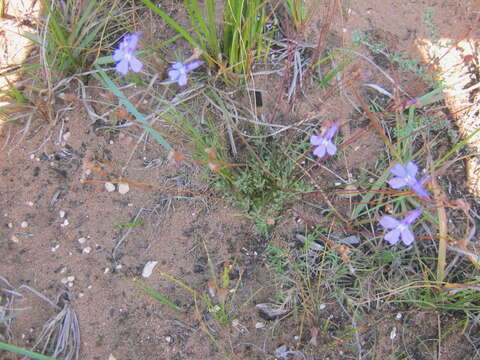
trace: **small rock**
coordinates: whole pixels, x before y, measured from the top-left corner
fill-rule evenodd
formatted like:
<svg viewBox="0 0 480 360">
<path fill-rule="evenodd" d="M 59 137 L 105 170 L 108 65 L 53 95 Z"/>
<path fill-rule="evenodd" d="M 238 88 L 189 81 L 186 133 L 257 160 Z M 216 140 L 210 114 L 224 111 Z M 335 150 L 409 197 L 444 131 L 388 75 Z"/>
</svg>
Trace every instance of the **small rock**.
<svg viewBox="0 0 480 360">
<path fill-rule="evenodd" d="M 59 216 L 60 218 L 64 218 L 66 214 L 66 212 L 62 210 L 59 211 Z"/>
<path fill-rule="evenodd" d="M 128 193 L 129 191 L 129 184 L 127 183 L 120 183 L 118 187 L 118 192 L 123 195 L 124 194 Z"/>
<path fill-rule="evenodd" d="M 67 282 L 72 282 L 76 279 L 75 278 L 74 276 L 69 276 L 65 279 L 67 279 Z"/>
<path fill-rule="evenodd" d="M 170 336 L 166 336 L 165 339 L 165 340 L 167 343 L 171 343 L 172 339 Z"/>
<path fill-rule="evenodd" d="M 257 322 L 255 325 L 256 330 L 257 329 L 260 329 L 265 327 L 265 323 L 261 322 Z"/>
<path fill-rule="evenodd" d="M 52 253 L 53 252 L 57 252 L 56 251 L 60 246 L 60 244 L 56 244 L 55 246 L 51 248 Z"/>
<path fill-rule="evenodd" d="M 85 247 L 82 251 L 83 254 L 89 254 L 92 250 L 93 249 L 89 246 Z"/>
<path fill-rule="evenodd" d="M 71 133 L 69 132 L 67 132 L 63 134 L 63 139 L 65 142 L 68 141 L 69 137 L 70 139 Z"/>
<path fill-rule="evenodd" d="M 105 183 L 105 187 L 107 191 L 107 192 L 111 192 L 115 191 L 115 185 L 109 182 L 107 182 Z"/>
<path fill-rule="evenodd" d="M 263 304 L 258 304 L 255 306 L 258 311 L 260 317 L 266 320 L 274 320 L 278 318 L 287 314 L 290 310 L 286 309 L 281 306 L 275 304 L 267 303 L 261 303 Z"/>
<path fill-rule="evenodd" d="M 11 241 L 15 243 L 19 243 L 19 239 L 16 235 L 12 235 L 11 237 Z"/>
<path fill-rule="evenodd" d="M 78 239 L 78 241 L 80 244 L 84 244 L 85 243 L 87 239 L 84 237 L 82 237 Z"/>
<path fill-rule="evenodd" d="M 326 304 L 321 304 L 318 306 L 319 310 L 324 310 L 326 308 Z"/>
<path fill-rule="evenodd" d="M 34 205 L 34 203 L 30 201 L 26 203 L 28 204 L 27 205 L 31 207 L 35 206 Z"/>
<path fill-rule="evenodd" d="M 82 298 L 84 295 L 85 294 L 81 292 L 78 294 L 78 298 Z"/>
<path fill-rule="evenodd" d="M 33 154 L 31 154 L 30 157 L 31 160 L 34 160 L 35 159 L 35 155 Z"/>
<path fill-rule="evenodd" d="M 68 219 L 65 219 L 63 223 L 62 222 L 61 227 L 65 227 L 69 225 L 69 223 Z"/>
<path fill-rule="evenodd" d="M 7 224 L 8 228 L 13 228 L 13 222 L 12 224 L 11 222 Z"/>
<path fill-rule="evenodd" d="M 106 267 L 104 270 L 104 274 L 105 274 L 109 273 L 110 269 L 111 268 Z"/>
<path fill-rule="evenodd" d="M 146 278 L 150 277 L 152 273 L 154 268 L 158 263 L 158 261 L 148 261 L 145 265 L 142 272 L 142 277 Z"/>
<path fill-rule="evenodd" d="M 26 221 L 22 221 L 20 226 L 22 227 L 20 228 L 27 228 L 28 226 L 28 222 Z"/>
<path fill-rule="evenodd" d="M 116 359 L 111 353 L 108 358 L 108 360 L 116 360 Z"/>
</svg>

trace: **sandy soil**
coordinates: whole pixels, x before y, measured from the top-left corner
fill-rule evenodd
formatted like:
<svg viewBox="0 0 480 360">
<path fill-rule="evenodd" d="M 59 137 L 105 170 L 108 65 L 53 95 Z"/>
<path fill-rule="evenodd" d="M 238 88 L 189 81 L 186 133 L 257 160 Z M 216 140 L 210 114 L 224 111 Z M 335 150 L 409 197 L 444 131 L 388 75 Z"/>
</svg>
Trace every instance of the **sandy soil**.
<svg viewBox="0 0 480 360">
<path fill-rule="evenodd" d="M 132 186 L 127 194 L 106 191 L 104 182 L 118 177 L 125 167 L 124 177 L 129 180 L 202 192 L 206 190 L 199 166 L 190 163 L 173 164 L 166 153 L 155 146 L 139 146 L 117 133 L 96 129 L 80 104 L 73 103 L 58 125 L 51 130 L 51 138 L 44 143 L 47 125 L 39 117 L 31 135 L 18 144 L 11 141 L 3 146 L 0 158 L 0 274 L 15 287 L 26 284 L 53 300 L 61 290 L 69 290 L 70 303 L 78 316 L 81 332 L 81 359 L 93 360 L 168 359 L 174 360 L 219 359 L 272 359 L 276 349 L 283 344 L 304 351 L 310 359 L 350 359 L 355 353 L 354 340 L 325 338 L 312 346 L 307 330 L 300 335 L 295 320 L 264 321 L 255 309 L 255 304 L 272 301 L 271 276 L 265 264 L 266 242 L 256 234 L 254 226 L 225 201 L 174 191 L 148 191 Z M 337 11 L 330 30 L 336 46 L 350 45 L 354 29 L 368 32 L 375 40 L 385 43 L 389 51 L 403 54 L 422 60 L 418 45 L 432 36 L 424 20 L 425 9 L 432 8 L 439 37 L 455 40 L 469 37 L 478 44 L 480 4 L 474 1 L 399 1 L 364 0 L 344 2 Z M 452 336 L 437 348 L 426 350 L 415 342 L 417 338 L 428 339 L 436 336 L 437 315 L 426 312 L 415 317 L 408 314 L 399 319 L 396 314 L 374 314 L 364 320 L 361 336 L 363 346 L 375 346 L 375 357 L 384 359 L 402 341 L 412 359 L 438 358 L 455 360 L 479 358 L 469 343 L 459 335 Z M 231 281 L 238 284 L 236 291 L 229 294 L 235 321 L 228 325 L 220 325 L 209 316 L 201 317 L 205 309 L 192 294 L 159 273 L 167 273 L 203 294 L 208 294 L 208 283 L 219 278 L 225 266 L 231 266 Z M 27 291 L 21 291 L 26 296 L 15 303 L 21 310 L 13 323 L 13 342 L 19 346 L 31 347 L 43 324 L 55 313 L 54 309 Z M 374 162 L 379 143 L 365 137 L 346 153 L 352 165 L 365 159 L 358 157 L 360 147 Z M 184 310 L 176 311 L 143 294 L 135 285 L 138 279 L 176 303 Z M 307 40 L 315 42 L 321 32 L 325 8 L 320 7 L 306 30 Z M 351 321 L 338 309 L 326 309 L 336 317 L 331 320 L 347 329 Z M 402 84 L 413 97 L 422 95 L 422 84 L 413 81 Z M 156 271 L 147 279 L 142 279 L 142 271 L 147 261 L 157 261 Z M 375 60 L 380 67 L 391 71 L 393 64 L 378 56 Z M 11 126 L 3 134 L 3 141 L 20 130 L 20 126 Z M 345 104 L 334 116 L 348 116 L 352 109 Z M 390 336 L 394 326 L 403 334 L 393 341 Z M 1 359 L 17 359 L 14 355 L 0 354 Z M 379 79 L 380 85 L 389 89 L 388 81 Z M 210 340 L 207 331 L 218 341 L 218 347 Z M 81 182 L 81 179 L 95 179 L 101 182 Z M 58 107 L 64 107 L 66 103 L 57 98 Z M 274 106 L 276 97 L 265 100 Z M 135 228 L 124 225 L 136 220 Z M 292 232 L 294 221 L 285 228 Z M 283 233 L 283 237 L 290 238 L 293 233 Z M 144 24 L 148 29 L 160 25 Z M 358 125 L 351 123 L 352 133 Z M 471 128 L 479 128 L 478 120 Z"/>
</svg>

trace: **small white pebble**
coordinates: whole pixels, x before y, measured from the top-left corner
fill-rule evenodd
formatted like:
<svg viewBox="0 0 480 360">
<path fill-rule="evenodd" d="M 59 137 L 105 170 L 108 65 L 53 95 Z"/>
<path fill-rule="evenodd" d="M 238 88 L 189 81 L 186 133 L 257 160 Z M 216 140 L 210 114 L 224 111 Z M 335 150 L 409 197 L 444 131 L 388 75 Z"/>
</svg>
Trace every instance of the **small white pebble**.
<svg viewBox="0 0 480 360">
<path fill-rule="evenodd" d="M 32 155 L 31 153 L 30 158 L 32 161 L 35 157 L 35 155 L 33 154 Z"/>
<path fill-rule="evenodd" d="M 78 298 L 82 298 L 84 295 L 85 294 L 81 292 L 78 294 Z"/>
<path fill-rule="evenodd" d="M 128 203 L 127 207 L 128 206 L 131 207 L 135 204 L 131 203 Z"/>
<path fill-rule="evenodd" d="M 8 226 L 7 224 L 8 228 L 13 228 L 13 223 L 9 222 L 11 223 L 8 223 Z"/>
<path fill-rule="evenodd" d="M 109 143 L 111 145 L 115 144 L 114 143 L 113 140 L 110 140 Z"/>
<path fill-rule="evenodd" d="M 62 210 L 59 211 L 59 216 L 60 218 L 64 218 L 66 214 L 66 212 Z"/>
<path fill-rule="evenodd" d="M 85 247 L 82 251 L 83 254 L 89 254 L 92 250 L 93 249 L 89 246 Z"/>
<path fill-rule="evenodd" d="M 38 162 L 40 162 L 40 158 L 37 157 L 36 160 Z"/>
<path fill-rule="evenodd" d="M 19 243 L 19 239 L 16 235 L 12 235 L 11 237 L 11 241 L 15 243 Z"/>
<path fill-rule="evenodd" d="M 122 264 L 119 264 L 115 266 L 115 269 L 118 270 L 122 269 L 123 265 L 122 267 Z"/>
<path fill-rule="evenodd" d="M 87 289 L 92 289 L 92 285 L 88 285 Z"/>
<path fill-rule="evenodd" d="M 397 331 L 396 327 L 393 327 L 393 328 L 390 334 L 390 339 L 392 340 L 396 337 L 397 333 Z"/>
<path fill-rule="evenodd" d="M 67 284 L 68 282 L 68 281 L 67 277 L 63 278 L 61 280 L 62 285 L 63 284 Z"/>
<path fill-rule="evenodd" d="M 171 343 L 172 339 L 170 336 L 166 336 L 165 339 L 165 340 L 167 343 Z"/>
<path fill-rule="evenodd" d="M 298 341 L 300 338 L 297 334 L 295 337 L 294 335 L 294 340 Z"/>
<path fill-rule="evenodd" d="M 66 272 L 67 271 L 67 267 L 66 266 L 62 268 L 59 273 L 62 274 Z"/>
<path fill-rule="evenodd" d="M 68 287 L 72 287 L 73 286 L 73 282 L 69 282 L 68 285 Z"/>
<path fill-rule="evenodd" d="M 70 139 L 71 133 L 69 132 L 67 132 L 63 134 L 63 139 L 64 141 L 68 141 L 69 137 Z"/>
<path fill-rule="evenodd" d="M 23 221 L 23 223 L 22 221 L 20 225 L 21 227 L 22 228 L 27 228 L 28 226 L 28 222 L 27 221 Z"/>
<path fill-rule="evenodd" d="M 128 193 L 129 191 L 129 184 L 127 183 L 120 183 L 118 187 L 118 192 L 123 195 L 124 194 Z"/>
<path fill-rule="evenodd" d="M 60 244 L 56 244 L 55 246 L 51 248 L 52 253 L 53 252 L 57 252 L 56 251 L 60 246 Z"/>
<path fill-rule="evenodd" d="M 105 187 L 107 191 L 107 192 L 111 192 L 115 191 L 115 185 L 109 182 L 107 182 L 105 183 Z"/>
<path fill-rule="evenodd" d="M 84 237 L 79 238 L 77 241 L 81 244 L 83 244 L 88 240 Z"/>
<path fill-rule="evenodd" d="M 61 227 L 65 227 L 69 225 L 69 223 L 68 219 L 65 219 L 63 223 L 62 222 Z"/>
<path fill-rule="evenodd" d="M 75 280 L 75 276 L 68 276 L 67 279 L 68 282 L 73 282 Z"/>
<path fill-rule="evenodd" d="M 326 308 L 326 304 L 320 304 L 318 308 L 320 309 L 318 310 L 324 310 Z"/>
<path fill-rule="evenodd" d="M 153 271 L 153 270 L 158 263 L 158 261 L 148 261 L 144 266 L 142 273 L 142 277 L 146 278 L 150 277 Z"/>
<path fill-rule="evenodd" d="M 255 328 L 258 329 L 260 329 L 265 327 L 265 324 L 262 322 L 258 322 L 255 324 Z"/>
<path fill-rule="evenodd" d="M 400 320 L 402 318 L 402 314 L 400 313 L 399 312 L 396 316 L 396 320 Z"/>
<path fill-rule="evenodd" d="M 27 202 L 27 205 L 31 207 L 35 206 L 33 205 L 35 204 L 31 201 Z"/>
<path fill-rule="evenodd" d="M 107 266 L 104 270 L 104 274 L 105 274 L 109 273 L 110 270 Z"/>
</svg>

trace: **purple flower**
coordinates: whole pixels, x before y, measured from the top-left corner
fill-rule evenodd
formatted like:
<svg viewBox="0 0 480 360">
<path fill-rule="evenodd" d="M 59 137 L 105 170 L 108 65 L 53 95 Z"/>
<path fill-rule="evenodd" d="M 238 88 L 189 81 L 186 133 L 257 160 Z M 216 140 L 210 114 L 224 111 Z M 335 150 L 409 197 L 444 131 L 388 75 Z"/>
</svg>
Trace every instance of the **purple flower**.
<svg viewBox="0 0 480 360">
<path fill-rule="evenodd" d="M 410 227 L 422 213 L 422 210 L 418 209 L 412 211 L 402 220 L 398 220 L 392 216 L 384 215 L 380 220 L 380 225 L 385 228 L 392 231 L 387 232 L 384 237 L 392 246 L 396 244 L 401 240 L 407 247 L 412 244 L 415 239 L 414 235 Z"/>
<path fill-rule="evenodd" d="M 116 65 L 116 70 L 123 75 L 127 75 L 129 68 L 133 71 L 138 72 L 142 70 L 143 65 L 134 55 L 141 33 L 126 34 L 119 46 L 115 51 L 113 55 L 113 60 L 118 63 Z"/>
<path fill-rule="evenodd" d="M 333 155 L 337 152 L 337 148 L 332 140 L 339 128 L 337 124 L 331 125 L 323 136 L 311 135 L 310 141 L 312 145 L 316 146 L 315 151 L 314 149 L 313 154 L 322 159 L 326 154 Z"/>
<path fill-rule="evenodd" d="M 202 60 L 196 60 L 189 63 L 185 64 L 178 62 L 173 63 L 170 70 L 167 72 L 171 82 L 176 82 L 180 86 L 186 85 L 188 79 L 187 74 L 202 65 L 205 62 Z"/>
<path fill-rule="evenodd" d="M 406 167 L 399 163 L 395 164 L 391 169 L 391 173 L 396 176 L 389 180 L 389 185 L 394 189 L 400 189 L 406 186 L 408 186 L 414 191 L 421 197 L 425 199 L 430 199 L 428 192 L 424 189 L 423 184 L 429 178 L 426 176 L 419 181 L 416 180 L 416 175 L 418 171 L 417 165 L 411 161 L 406 165 Z"/>
</svg>

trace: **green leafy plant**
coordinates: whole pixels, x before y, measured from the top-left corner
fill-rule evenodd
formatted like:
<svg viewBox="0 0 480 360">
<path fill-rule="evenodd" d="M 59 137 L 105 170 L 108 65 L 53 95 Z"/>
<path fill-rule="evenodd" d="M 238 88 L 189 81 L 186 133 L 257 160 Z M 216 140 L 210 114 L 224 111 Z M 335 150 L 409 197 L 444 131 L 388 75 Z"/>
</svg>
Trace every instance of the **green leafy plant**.
<svg viewBox="0 0 480 360">
<path fill-rule="evenodd" d="M 82 2 L 85 6 L 80 6 L 78 2 L 71 0 L 64 2 L 63 8 L 58 1 L 42 0 L 46 21 L 42 36 L 24 34 L 41 46 L 48 70 L 58 72 L 58 76 L 63 76 L 71 74 L 81 69 L 86 69 L 93 61 L 93 57 L 97 55 L 104 39 L 104 34 L 109 24 L 115 17 L 119 3 L 115 0 L 111 5 L 107 0 Z"/>
<path fill-rule="evenodd" d="M 162 18 L 194 47 L 197 47 L 204 51 L 204 56 L 209 64 L 219 66 L 225 77 L 230 80 L 231 72 L 246 74 L 250 70 L 255 56 L 261 54 L 264 47 L 264 27 L 266 20 L 266 1 L 258 0 L 247 1 L 241 0 L 225 0 L 223 16 L 218 13 L 214 0 L 206 0 L 204 5 L 198 0 L 185 0 L 185 6 L 193 27 L 195 38 L 191 35 L 189 30 L 182 27 L 150 0 L 141 0 L 146 6 Z M 218 35 L 223 33 L 223 36 Z"/>
</svg>

